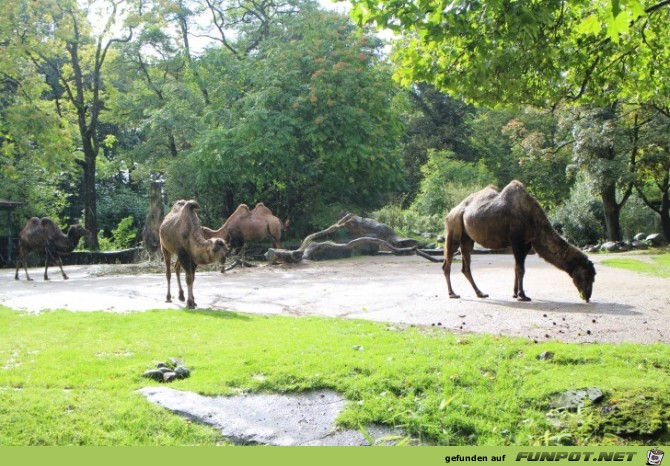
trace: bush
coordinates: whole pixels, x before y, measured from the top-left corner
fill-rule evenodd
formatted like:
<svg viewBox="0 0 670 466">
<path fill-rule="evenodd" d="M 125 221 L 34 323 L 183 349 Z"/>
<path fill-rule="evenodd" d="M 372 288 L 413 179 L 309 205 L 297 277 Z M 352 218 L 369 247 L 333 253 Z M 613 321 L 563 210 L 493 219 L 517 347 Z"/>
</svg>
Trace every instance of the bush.
<svg viewBox="0 0 670 466">
<path fill-rule="evenodd" d="M 413 209 L 425 215 L 436 215 L 443 217 L 448 211 L 459 203 L 470 194 L 495 181 L 493 176 L 482 163 L 474 164 L 455 159 L 453 153 L 446 151 L 431 151 L 427 162 L 421 169 L 424 176 L 420 186 L 420 191 L 412 205 Z"/>
<path fill-rule="evenodd" d="M 134 218 L 130 216 L 121 220 L 115 229 L 111 233 L 111 238 L 105 236 L 104 230 L 100 230 L 98 234 L 99 248 L 103 251 L 127 249 L 133 247 L 137 244 L 138 236 L 138 231 L 134 224 Z"/>
<path fill-rule="evenodd" d="M 605 236 L 604 213 L 602 202 L 593 196 L 587 183 L 582 180 L 578 180 L 571 190 L 569 199 L 555 210 L 551 218 L 553 224 L 572 243 L 582 245 L 598 243 Z"/>
</svg>

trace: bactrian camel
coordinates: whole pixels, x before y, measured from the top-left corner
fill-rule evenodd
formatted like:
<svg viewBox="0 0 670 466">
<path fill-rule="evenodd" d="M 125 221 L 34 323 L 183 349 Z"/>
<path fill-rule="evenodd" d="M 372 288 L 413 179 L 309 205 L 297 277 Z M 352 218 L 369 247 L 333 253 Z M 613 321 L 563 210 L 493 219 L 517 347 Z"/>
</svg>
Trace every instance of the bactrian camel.
<svg viewBox="0 0 670 466">
<path fill-rule="evenodd" d="M 280 243 L 282 232 L 288 221 L 283 224 L 279 218 L 273 215 L 272 211 L 261 202 L 256 205 L 252 211 L 246 204 L 240 204 L 234 212 L 218 230 L 214 230 L 204 227 L 205 237 L 210 238 L 221 238 L 227 241 L 232 247 L 237 249 L 242 247 L 244 243 L 261 241 L 268 237 L 272 240 L 274 248 L 278 249 L 282 247 Z"/>
<path fill-rule="evenodd" d="M 585 254 L 562 238 L 551 225 L 539 203 L 530 195 L 519 181 L 513 180 L 501 191 L 491 185 L 469 196 L 450 211 L 445 220 L 446 239 L 445 256 L 443 267 L 450 298 L 460 298 L 452 289 L 450 277 L 451 265 L 455 253 L 460 247 L 462 260 L 462 271 L 479 298 L 489 297 L 477 287 L 471 273 L 471 253 L 475 242 L 486 248 L 497 249 L 511 247 L 515 260 L 514 297 L 521 301 L 531 301 L 524 291 L 523 284 L 526 257 L 532 248 L 546 261 L 569 274 L 578 290 L 582 299 L 588 302 L 591 297 L 596 272 L 593 264 Z"/>
<path fill-rule="evenodd" d="M 47 217 L 42 218 L 32 217 L 20 233 L 18 245 L 18 255 L 16 266 L 15 279 L 19 281 L 19 267 L 22 262 L 25 271 L 26 279 L 31 281 L 27 268 L 27 255 L 31 250 L 45 255 L 44 280 L 49 280 L 47 272 L 49 260 L 54 260 L 59 266 L 64 280 L 69 278 L 64 271 L 61 256 L 71 253 L 77 246 L 82 236 L 90 234 L 88 230 L 77 223 L 69 227 L 67 235 L 60 230 L 53 220 Z"/>
<path fill-rule="evenodd" d="M 179 290 L 179 300 L 184 301 L 184 295 L 180 279 L 180 268 L 184 268 L 188 291 L 187 308 L 196 308 L 193 293 L 193 285 L 196 267 L 215 262 L 224 263 L 229 250 L 228 246 L 224 240 L 219 238 L 206 239 L 203 234 L 203 228 L 196 212 L 200 205 L 194 200 L 179 200 L 165 217 L 159 229 L 160 242 L 166 268 L 167 289 L 166 302 L 171 302 L 170 282 L 171 278 L 171 258 L 174 253 L 177 257 L 177 264 L 175 268 Z"/>
</svg>

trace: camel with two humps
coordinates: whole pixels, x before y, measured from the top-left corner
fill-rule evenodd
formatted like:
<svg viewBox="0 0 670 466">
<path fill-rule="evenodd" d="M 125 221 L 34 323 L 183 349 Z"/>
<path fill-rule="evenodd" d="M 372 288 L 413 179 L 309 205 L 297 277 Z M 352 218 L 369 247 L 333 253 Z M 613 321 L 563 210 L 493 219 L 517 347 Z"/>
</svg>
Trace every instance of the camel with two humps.
<svg viewBox="0 0 670 466">
<path fill-rule="evenodd" d="M 67 280 L 69 278 L 64 271 L 61 256 L 69 254 L 77 247 L 81 238 L 91 233 L 79 224 L 75 224 L 69 227 L 67 234 L 63 233 L 53 220 L 47 217 L 42 218 L 32 217 L 19 234 L 18 255 L 16 263 L 15 280 L 19 280 L 19 268 L 22 263 L 27 281 L 32 281 L 27 269 L 27 255 L 31 250 L 45 255 L 44 280 L 49 280 L 47 272 L 50 258 L 59 265 L 63 279 Z"/>
</svg>

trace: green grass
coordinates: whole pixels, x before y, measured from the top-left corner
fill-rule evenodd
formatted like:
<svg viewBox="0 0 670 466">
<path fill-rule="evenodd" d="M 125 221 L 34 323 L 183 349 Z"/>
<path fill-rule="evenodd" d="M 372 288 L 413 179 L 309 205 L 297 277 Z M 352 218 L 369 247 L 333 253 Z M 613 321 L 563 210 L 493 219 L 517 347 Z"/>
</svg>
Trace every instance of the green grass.
<svg viewBox="0 0 670 466">
<path fill-rule="evenodd" d="M 455 335 L 439 328 L 394 328 L 375 322 L 317 318 L 270 317 L 203 310 L 192 311 L 162 310 L 128 314 L 53 312 L 32 315 L 0 307 L 0 445 L 212 445 L 226 442 L 216 430 L 186 420 L 146 401 L 136 390 L 157 383 L 139 376 L 157 361 L 180 356 L 192 371 L 192 377 L 169 384 L 172 388 L 214 395 L 247 392 L 295 392 L 324 388 L 336 389 L 349 401 L 338 423 L 352 428 L 373 423 L 401 426 L 412 436 L 424 442 L 444 445 L 635 444 L 646 442 L 665 444 L 670 440 L 667 423 L 670 401 L 670 350 L 667 345 L 576 345 L 553 342 L 536 344 L 528 340 L 489 336 Z M 607 411 L 597 406 L 575 414 L 550 412 L 548 404 L 552 393 L 598 385 L 606 395 Z M 552 360 L 541 360 L 536 357 L 545 350 L 556 353 Z"/>
<path fill-rule="evenodd" d="M 636 272 L 649 274 L 665 278 L 670 278 L 670 254 L 663 254 L 665 255 L 650 256 L 653 262 L 645 262 L 637 259 L 625 258 L 615 258 L 603 260 L 602 263 L 609 266 L 620 268 Z"/>
</svg>

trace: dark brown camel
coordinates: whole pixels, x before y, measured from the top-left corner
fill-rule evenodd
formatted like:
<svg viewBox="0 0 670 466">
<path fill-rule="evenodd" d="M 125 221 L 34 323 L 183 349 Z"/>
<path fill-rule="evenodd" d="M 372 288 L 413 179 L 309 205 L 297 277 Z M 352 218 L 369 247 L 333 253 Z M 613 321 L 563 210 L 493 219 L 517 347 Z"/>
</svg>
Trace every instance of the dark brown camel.
<svg viewBox="0 0 670 466">
<path fill-rule="evenodd" d="M 538 202 L 529 194 L 521 183 L 514 180 L 501 191 L 492 185 L 469 196 L 450 211 L 445 220 L 446 236 L 445 258 L 443 268 L 446 279 L 450 298 L 460 298 L 452 289 L 450 278 L 451 266 L 454 254 L 460 247 L 462 259 L 462 271 L 472 286 L 478 297 L 484 298 L 489 296 L 479 290 L 474 281 L 470 270 L 471 254 L 475 242 L 489 249 L 501 249 L 511 246 L 515 259 L 514 297 L 521 301 L 530 301 L 523 289 L 526 256 L 532 248 L 546 261 L 569 274 L 580 293 L 581 298 L 589 302 L 596 273 L 593 263 L 578 249 L 571 245 L 554 230 Z"/>
<path fill-rule="evenodd" d="M 15 279 L 19 281 L 19 267 L 22 262 L 25 271 L 26 279 L 31 281 L 27 268 L 27 255 L 32 250 L 45 255 L 44 281 L 49 279 L 47 274 L 49 259 L 54 259 L 59 266 L 64 279 L 70 278 L 64 273 L 61 256 L 71 253 L 77 246 L 82 237 L 91 233 L 79 224 L 71 225 L 66 236 L 52 220 L 46 217 L 41 219 L 33 217 L 28 220 L 26 225 L 19 235 L 18 254 L 16 265 Z"/>
<path fill-rule="evenodd" d="M 177 263 L 175 269 L 179 290 L 179 300 L 184 301 L 184 295 L 180 279 L 180 270 L 182 266 L 185 272 L 188 291 L 187 308 L 196 308 L 193 293 L 193 283 L 197 266 L 217 262 L 224 263 L 229 250 L 225 240 L 218 238 L 206 239 L 203 234 L 203 228 L 196 211 L 199 207 L 196 201 L 178 200 L 163 221 L 159 229 L 160 243 L 166 266 L 167 289 L 166 302 L 171 302 L 170 282 L 171 278 L 171 258 L 173 254 L 177 254 Z"/>
<path fill-rule="evenodd" d="M 214 230 L 204 227 L 204 232 L 206 238 L 222 238 L 235 248 L 241 248 L 245 243 L 261 241 L 268 237 L 272 239 L 274 248 L 281 248 L 280 242 L 282 231 L 285 227 L 288 221 L 283 224 L 278 217 L 274 216 L 269 208 L 262 203 L 258 203 L 252 211 L 248 206 L 241 203 L 235 211 L 218 230 Z"/>
</svg>

